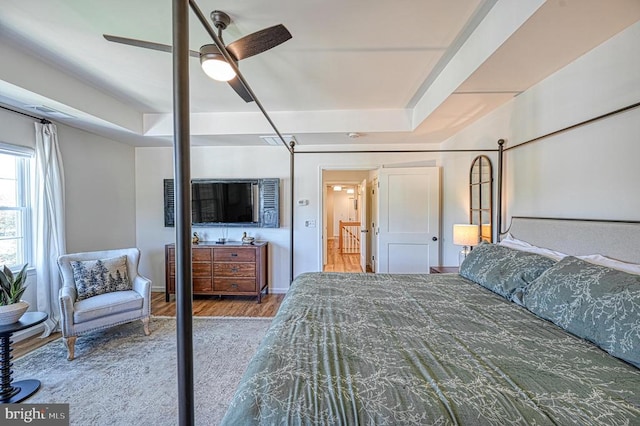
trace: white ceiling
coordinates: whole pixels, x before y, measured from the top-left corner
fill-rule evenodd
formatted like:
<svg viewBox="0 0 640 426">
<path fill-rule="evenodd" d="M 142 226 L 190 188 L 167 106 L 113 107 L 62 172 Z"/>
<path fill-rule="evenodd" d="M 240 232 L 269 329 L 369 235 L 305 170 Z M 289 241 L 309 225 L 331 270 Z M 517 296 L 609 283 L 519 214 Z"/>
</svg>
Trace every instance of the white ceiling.
<svg viewBox="0 0 640 426">
<path fill-rule="evenodd" d="M 294 135 L 301 149 L 312 146 L 385 144 L 394 145 L 440 142 L 640 19 L 640 0 L 376 0 L 306 0 L 236 1 L 228 0 L 198 0 L 198 4 L 206 15 L 215 8 L 227 12 L 234 22 L 222 34 L 227 43 L 265 27 L 283 23 L 294 37 L 276 48 L 239 62 L 241 72 L 282 133 Z M 0 102 L 33 113 L 26 105 L 42 105 L 71 115 L 66 118 L 53 115 L 53 119 L 137 146 L 171 145 L 172 135 L 172 58 L 170 54 L 107 42 L 102 33 L 172 44 L 171 0 L 3 0 L 0 18 Z M 196 58 L 192 58 L 190 76 L 193 145 L 262 145 L 259 135 L 274 133 L 254 103 L 244 103 L 227 84 L 206 78 Z M 190 47 L 194 50 L 212 41 L 194 16 L 190 20 Z M 350 132 L 360 133 L 359 139 L 346 136 Z"/>
</svg>

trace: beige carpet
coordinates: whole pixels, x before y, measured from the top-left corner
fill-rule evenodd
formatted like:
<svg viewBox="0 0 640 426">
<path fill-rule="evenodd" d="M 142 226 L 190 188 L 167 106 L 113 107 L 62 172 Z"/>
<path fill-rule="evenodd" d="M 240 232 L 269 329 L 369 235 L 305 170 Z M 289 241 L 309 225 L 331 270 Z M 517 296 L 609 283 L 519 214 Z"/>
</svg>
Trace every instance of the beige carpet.
<svg viewBox="0 0 640 426">
<path fill-rule="evenodd" d="M 66 360 L 66 352 L 61 340 L 54 341 L 14 361 L 14 380 L 37 379 L 42 382 L 41 390 L 23 403 L 70 403 L 70 424 L 75 425 L 176 425 L 178 417 L 176 362 L 176 319 L 153 317 L 150 324 L 151 336 L 144 336 L 141 322 L 137 322 L 79 337 L 76 344 L 76 359 L 70 362 Z M 270 324 L 271 319 L 217 317 L 213 318 L 194 318 L 194 355 L 195 419 L 197 425 L 217 425 L 223 417 L 229 402 L 248 363 Z"/>
</svg>

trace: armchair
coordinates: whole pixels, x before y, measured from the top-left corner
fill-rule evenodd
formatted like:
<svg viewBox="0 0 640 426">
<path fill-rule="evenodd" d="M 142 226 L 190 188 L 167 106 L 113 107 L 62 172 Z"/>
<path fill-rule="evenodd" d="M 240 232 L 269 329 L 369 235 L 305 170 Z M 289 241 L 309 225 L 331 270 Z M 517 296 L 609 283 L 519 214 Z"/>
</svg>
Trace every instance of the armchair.
<svg viewBox="0 0 640 426">
<path fill-rule="evenodd" d="M 111 327 L 141 319 L 145 335 L 149 335 L 149 325 L 151 298 L 151 281 L 138 273 L 138 268 L 140 252 L 137 248 L 122 249 L 61 255 L 58 259 L 58 266 L 62 276 L 63 285 L 59 292 L 59 302 L 61 314 L 61 326 L 63 339 L 68 351 L 68 360 L 73 360 L 75 344 L 78 335 Z M 113 291 L 88 297 L 80 300 L 76 286 L 72 261 L 92 261 L 112 258 L 126 255 L 127 272 L 132 285 L 132 290 Z"/>
</svg>

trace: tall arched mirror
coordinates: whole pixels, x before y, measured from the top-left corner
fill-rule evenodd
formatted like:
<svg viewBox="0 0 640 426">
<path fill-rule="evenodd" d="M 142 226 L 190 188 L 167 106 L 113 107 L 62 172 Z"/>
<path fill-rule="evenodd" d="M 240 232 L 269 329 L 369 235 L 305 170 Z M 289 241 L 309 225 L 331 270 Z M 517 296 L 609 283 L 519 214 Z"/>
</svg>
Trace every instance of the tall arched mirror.
<svg viewBox="0 0 640 426">
<path fill-rule="evenodd" d="M 479 225 L 479 237 L 480 241 L 493 242 L 492 221 L 492 181 L 493 177 L 491 161 L 486 155 L 480 155 L 473 160 L 470 170 L 470 223 Z"/>
</svg>

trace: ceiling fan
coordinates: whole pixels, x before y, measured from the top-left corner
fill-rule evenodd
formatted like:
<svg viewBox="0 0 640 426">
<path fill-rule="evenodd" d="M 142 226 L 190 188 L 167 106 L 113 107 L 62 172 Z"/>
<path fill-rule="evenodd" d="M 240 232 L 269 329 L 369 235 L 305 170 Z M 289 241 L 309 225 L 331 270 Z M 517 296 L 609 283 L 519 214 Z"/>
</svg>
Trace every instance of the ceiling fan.
<svg viewBox="0 0 640 426">
<path fill-rule="evenodd" d="M 279 24 L 252 33 L 224 46 L 225 49 L 236 63 L 241 60 L 261 53 L 279 45 L 293 37 L 283 24 Z M 247 102 L 255 101 L 241 82 L 233 69 L 226 61 L 223 55 L 215 44 L 206 44 L 201 47 L 199 51 L 190 51 L 190 56 L 199 58 L 203 69 L 208 76 L 216 80 L 228 82 L 238 95 Z M 104 38 L 109 41 L 144 48 L 172 53 L 172 46 L 141 40 L 111 35 L 103 34 Z M 229 15 L 224 12 L 215 10 L 210 15 L 214 25 L 217 29 L 219 38 L 222 39 L 222 32 L 231 22 Z"/>
</svg>

